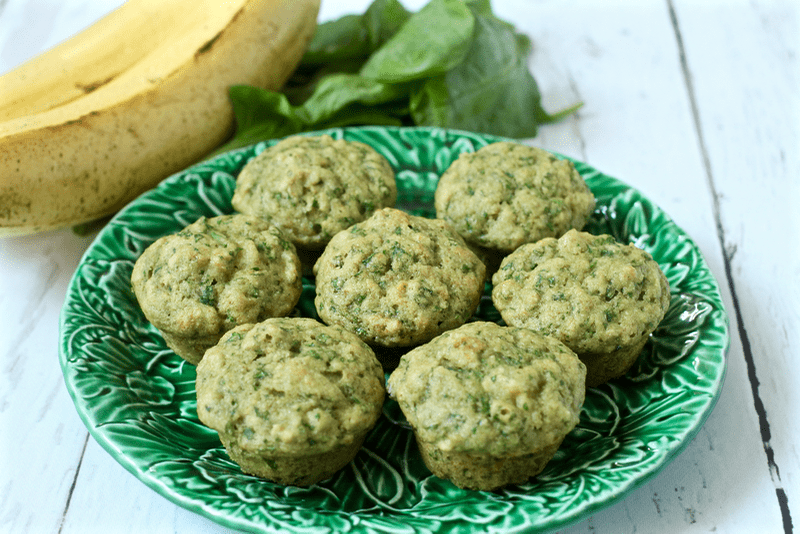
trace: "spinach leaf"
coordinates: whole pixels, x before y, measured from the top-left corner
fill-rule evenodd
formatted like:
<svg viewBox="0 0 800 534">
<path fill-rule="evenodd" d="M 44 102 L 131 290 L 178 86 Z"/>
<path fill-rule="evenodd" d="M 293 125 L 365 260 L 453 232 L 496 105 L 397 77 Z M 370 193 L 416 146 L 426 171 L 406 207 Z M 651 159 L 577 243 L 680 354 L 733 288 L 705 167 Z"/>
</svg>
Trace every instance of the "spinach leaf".
<svg viewBox="0 0 800 534">
<path fill-rule="evenodd" d="M 362 15 L 347 15 L 335 20 L 320 24 L 302 59 L 301 68 L 317 67 L 357 59 L 362 63 L 372 53 L 391 38 L 408 19 L 411 15 L 398 0 L 375 0 Z"/>
<path fill-rule="evenodd" d="M 300 105 L 293 105 L 284 94 L 244 85 L 230 87 L 230 94 L 237 122 L 237 132 L 234 138 L 219 149 L 215 153 L 249 145 L 260 140 L 281 137 L 312 129 L 357 124 L 401 124 L 397 116 L 409 114 L 407 103 L 409 90 L 406 86 L 386 84 L 353 74 L 335 74 L 322 79 L 311 97 Z"/>
<path fill-rule="evenodd" d="M 386 44 L 377 50 L 367 61 L 360 71 L 362 76 L 390 83 L 404 82 L 442 74 L 461 63 L 470 47 L 474 25 L 474 18 L 469 8 L 460 0 L 431 0 L 428 4 L 410 18 Z"/>
<path fill-rule="evenodd" d="M 540 104 L 541 96 L 536 82 L 526 65 L 530 41 L 520 39 L 512 26 L 488 13 L 486 9 L 470 3 L 476 21 L 472 45 L 463 62 L 443 75 L 428 80 L 411 93 L 411 111 L 415 124 L 432 125 L 476 131 L 518 138 L 536 136 L 538 124 L 551 122 L 558 117 L 547 114 Z"/>
<path fill-rule="evenodd" d="M 579 108 L 581 103 L 551 115 L 543 109 L 538 87 L 527 66 L 531 45 L 530 39 L 493 14 L 489 0 L 431 0 L 418 12 L 409 14 L 398 0 L 374 0 L 364 14 L 347 16 L 320 25 L 298 69 L 279 93 L 248 86 L 235 86 L 229 89 L 237 125 L 235 136 L 213 154 L 264 140 L 327 127 L 367 124 L 394 125 L 427 125 L 463 129 L 519 138 L 536 136 L 538 125 L 562 119 Z"/>
</svg>

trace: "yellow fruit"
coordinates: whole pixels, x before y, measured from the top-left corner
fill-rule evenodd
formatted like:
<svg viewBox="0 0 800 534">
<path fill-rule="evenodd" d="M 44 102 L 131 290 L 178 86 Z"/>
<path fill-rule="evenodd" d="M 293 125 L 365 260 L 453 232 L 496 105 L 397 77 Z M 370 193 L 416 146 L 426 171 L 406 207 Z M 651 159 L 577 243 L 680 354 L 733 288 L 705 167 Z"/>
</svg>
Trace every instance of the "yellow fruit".
<svg viewBox="0 0 800 534">
<path fill-rule="evenodd" d="M 203 11 L 186 11 L 185 3 L 160 0 L 137 0 L 125 3 L 97 22 L 88 30 L 80 33 L 23 64 L 0 78 L 0 122 L 48 110 L 71 101 L 104 85 L 145 57 L 154 49 L 182 30 L 173 28 L 172 21 L 191 25 L 202 21 Z M 236 6 L 230 4 L 222 6 L 230 10 Z"/>
<path fill-rule="evenodd" d="M 152 0 L 129 0 L 125 6 L 70 40 L 0 78 L 0 87 L 13 78 L 17 99 L 4 99 L 8 120 L 0 124 L 0 235 L 24 234 L 82 223 L 113 213 L 164 178 L 201 159 L 230 135 L 234 118 L 227 91 L 231 85 L 244 84 L 273 89 L 280 88 L 298 64 L 315 28 L 320 0 L 237 0 L 231 1 L 159 0 L 164 11 L 151 17 Z M 76 56 L 84 67 L 63 72 L 63 78 L 46 75 L 30 81 L 31 91 L 15 77 L 45 71 L 58 63 L 65 50 Z M 128 43 L 129 50 L 121 55 L 117 69 L 104 43 L 112 33 Z M 89 91 L 80 89 L 82 82 L 98 79 Z M 100 67 L 93 71 L 94 57 Z"/>
</svg>

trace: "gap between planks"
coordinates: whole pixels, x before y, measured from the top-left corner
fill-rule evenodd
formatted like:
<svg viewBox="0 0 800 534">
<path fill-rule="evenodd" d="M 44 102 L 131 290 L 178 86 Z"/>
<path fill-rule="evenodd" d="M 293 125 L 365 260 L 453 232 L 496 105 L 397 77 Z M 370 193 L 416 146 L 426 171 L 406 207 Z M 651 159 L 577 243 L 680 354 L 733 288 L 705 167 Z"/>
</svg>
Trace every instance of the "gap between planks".
<svg viewBox="0 0 800 534">
<path fill-rule="evenodd" d="M 781 512 L 785 534 L 792 534 L 793 524 L 788 503 L 788 498 L 782 484 L 779 468 L 775 460 L 774 452 L 771 442 L 771 433 L 766 409 L 760 395 L 756 368 L 749 340 L 742 316 L 731 268 L 732 259 L 736 248 L 730 249 L 726 246 L 725 233 L 721 220 L 719 195 L 717 191 L 703 132 L 696 96 L 673 0 L 666 0 L 670 18 L 677 44 L 681 69 L 691 109 L 691 112 L 707 183 L 713 202 L 713 212 L 724 263 L 726 279 L 731 293 L 737 328 L 742 346 L 749 381 L 753 397 L 754 407 L 758 417 L 762 442 L 766 456 L 771 479 L 775 488 L 776 496 Z"/>
<path fill-rule="evenodd" d="M 81 451 L 78 463 L 76 469 L 67 497 L 58 530 L 58 534 L 61 534 L 63 528 L 65 523 L 66 517 L 70 507 L 71 501 L 81 469 L 82 464 L 90 436 L 91 435 L 87 432 Z"/>
</svg>

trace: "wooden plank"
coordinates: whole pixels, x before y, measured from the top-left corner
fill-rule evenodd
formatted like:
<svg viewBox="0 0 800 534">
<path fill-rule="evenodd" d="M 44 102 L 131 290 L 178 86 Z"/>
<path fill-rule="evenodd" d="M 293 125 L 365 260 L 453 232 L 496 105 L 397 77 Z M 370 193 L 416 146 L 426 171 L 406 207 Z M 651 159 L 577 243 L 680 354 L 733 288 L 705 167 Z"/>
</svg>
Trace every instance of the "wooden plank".
<svg viewBox="0 0 800 534">
<path fill-rule="evenodd" d="M 0 369 L 0 528 L 2 532 L 57 533 L 73 491 L 88 433 L 80 419 L 66 390 L 58 361 L 58 318 L 69 281 L 93 236 L 80 237 L 68 229 L 35 236 L 0 239 L 0 257 L 3 261 L 0 282 L 0 352 L 2 364 Z M 8 0 L 0 3 L 0 74 L 60 41 L 114 7 L 114 2 L 97 2 L 86 0 L 35 2 Z"/>
<path fill-rule="evenodd" d="M 800 67 L 798 56 L 800 44 L 800 5 L 791 2 L 705 3 L 699 5 L 681 0 L 675 2 L 676 19 L 685 43 L 689 85 L 694 94 L 698 127 L 704 138 L 706 173 L 715 192 L 720 236 L 725 248 L 727 273 L 733 292 L 735 313 L 751 390 L 750 399 L 759 419 L 760 435 L 786 532 L 791 531 L 792 521 L 800 518 L 800 482 L 794 475 L 800 467 L 795 441 L 800 429 L 797 418 L 800 396 L 796 388 L 800 374 L 794 361 L 800 349 L 800 286 L 797 282 L 800 266 L 797 244 L 800 239 L 800 220 L 796 206 L 800 198 Z"/>
<path fill-rule="evenodd" d="M 142 533 L 155 534 L 192 533 L 196 534 L 209 533 L 222 534 L 235 532 L 219 525 L 204 517 L 175 505 L 145 485 L 122 467 L 92 438 L 86 448 L 79 483 L 76 487 L 60 534 L 84 534 L 88 532 L 107 532 L 117 534 L 135 534 Z"/>
<path fill-rule="evenodd" d="M 733 318 L 729 373 L 719 404 L 696 439 L 666 469 L 617 504 L 568 529 L 564 532 L 781 532 L 785 516 L 776 497 L 777 487 L 786 491 L 788 508 L 797 519 L 797 455 L 790 438 L 797 435 L 797 395 L 791 387 L 799 378 L 789 357 L 798 352 L 798 284 L 785 284 L 800 273 L 797 248 L 773 251 L 775 229 L 797 241 L 799 217 L 783 215 L 798 195 L 797 9 L 791 3 L 695 2 L 676 0 L 674 8 L 697 106 L 696 124 L 668 2 L 508 0 L 494 2 L 496 12 L 532 36 L 536 52 L 531 63 L 549 110 L 581 100 L 587 103 L 575 118 L 544 129 L 532 143 L 583 159 L 605 172 L 631 183 L 664 208 L 698 243 L 723 288 L 723 298 Z M 86 434 L 62 385 L 56 358 L 55 325 L 68 279 L 88 241 L 67 231 L 51 233 L 32 242 L 0 241 L 0 256 L 7 265 L 0 280 L 0 317 L 13 317 L 0 328 L 0 353 L 5 357 L 0 374 L 0 473 L 0 530 L 12 532 L 230 532 L 209 521 L 171 504 L 130 475 L 90 438 L 81 461 Z M 0 72 L 5 64 L 9 27 L 2 24 L 11 8 L 31 2 L 9 0 L 0 3 Z M 362 13 L 369 0 L 342 3 L 323 1 L 324 19 L 346 12 Z M 73 16 L 104 2 L 73 0 Z M 762 442 L 761 425 L 768 422 L 771 461 Z M 4 295 L 36 295 L 25 304 L 5 299 Z M 740 337 L 734 312 L 738 307 L 744 329 Z M 410 9 L 420 8 L 424 0 L 404 1 Z"/>
<path fill-rule="evenodd" d="M 77 414 L 65 388 L 58 360 L 58 318 L 68 283 L 90 239 L 76 236 L 69 230 L 34 237 L 1 239 L 0 250 L 4 272 L 0 279 L 0 351 L 0 469 L 3 481 L 0 487 L 0 532 L 56 532 L 72 488 L 86 438 L 88 434 Z"/>
<path fill-rule="evenodd" d="M 524 12 L 526 2 L 503 2 L 496 11 L 510 17 L 533 38 L 536 52 L 531 66 L 551 111 L 580 99 L 586 103 L 575 119 L 545 129 L 533 143 L 583 159 L 598 168 L 637 187 L 668 212 L 698 243 L 720 284 L 727 309 L 733 309 L 713 207 L 714 199 L 706 181 L 702 155 L 681 68 L 678 46 L 666 3 L 605 3 L 540 1 Z M 697 532 L 736 527 L 737 531 L 775 531 L 781 528 L 780 510 L 772 492 L 765 454 L 758 436 L 759 421 L 751 403 L 747 373 L 734 323 L 734 339 L 726 384 L 717 407 L 696 439 L 664 471 L 615 506 L 601 512 L 564 532 Z M 751 503 L 760 513 L 743 512 L 742 503 Z M 711 65 L 706 75 L 712 77 L 717 73 Z M 725 50 L 714 49 L 714 54 L 725 55 Z M 749 458 L 747 464 L 739 465 L 742 457 Z"/>
</svg>

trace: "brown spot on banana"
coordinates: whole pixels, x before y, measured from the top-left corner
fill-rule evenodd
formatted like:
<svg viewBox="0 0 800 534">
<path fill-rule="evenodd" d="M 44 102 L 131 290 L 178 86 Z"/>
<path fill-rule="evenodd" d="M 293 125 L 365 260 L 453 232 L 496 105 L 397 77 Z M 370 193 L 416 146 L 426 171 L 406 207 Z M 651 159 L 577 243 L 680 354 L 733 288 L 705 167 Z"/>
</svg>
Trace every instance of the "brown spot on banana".
<svg viewBox="0 0 800 534">
<path fill-rule="evenodd" d="M 166 177 L 198 161 L 225 140 L 233 130 L 233 116 L 227 89 L 236 83 L 279 89 L 299 62 L 315 28 L 319 0 L 242 0 L 245 4 L 225 25 L 189 49 L 184 43 L 168 43 L 137 69 L 130 69 L 82 97 L 54 109 L 0 123 L 0 235 L 22 234 L 83 223 L 111 214 Z M 178 53 L 183 49 L 185 60 L 172 65 L 159 60 L 161 52 Z"/>
<path fill-rule="evenodd" d="M 113 81 L 116 75 L 105 78 L 105 79 L 87 84 L 75 83 L 74 86 L 78 89 L 84 93 L 89 93 Z"/>
</svg>

